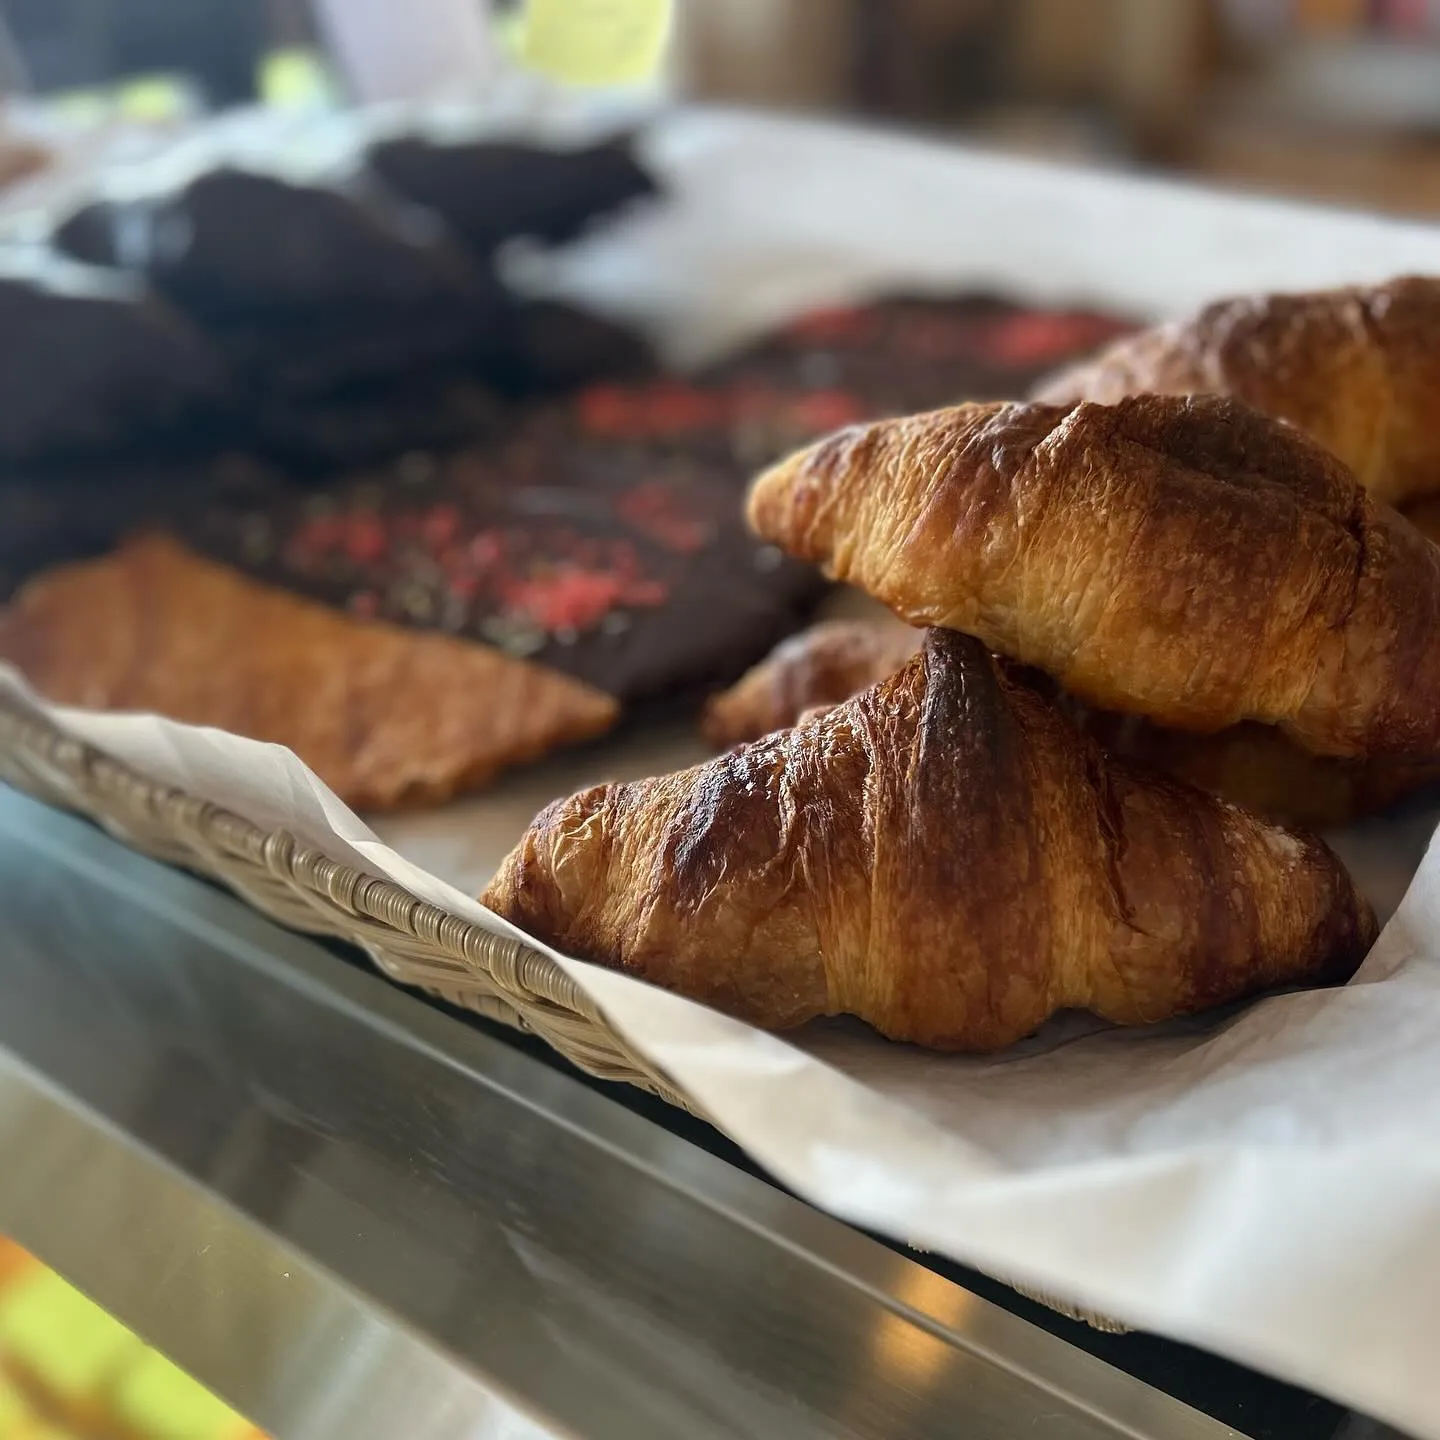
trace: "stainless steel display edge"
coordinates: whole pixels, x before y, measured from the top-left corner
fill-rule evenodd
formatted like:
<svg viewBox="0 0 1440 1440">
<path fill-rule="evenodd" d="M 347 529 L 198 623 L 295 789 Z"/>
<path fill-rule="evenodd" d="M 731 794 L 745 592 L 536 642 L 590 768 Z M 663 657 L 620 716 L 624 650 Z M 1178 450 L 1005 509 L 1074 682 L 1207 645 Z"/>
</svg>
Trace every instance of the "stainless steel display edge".
<svg viewBox="0 0 1440 1440">
<path fill-rule="evenodd" d="M 1203 1440 L 1237 1433 L 826 1217 L 528 1057 L 268 923 L 226 895 L 134 855 L 92 829 L 0 787 L 0 1225 L 281 1440 L 514 1436 L 524 1414 L 545 1433 L 698 1440 L 713 1436 L 1153 1436 Z"/>
</svg>

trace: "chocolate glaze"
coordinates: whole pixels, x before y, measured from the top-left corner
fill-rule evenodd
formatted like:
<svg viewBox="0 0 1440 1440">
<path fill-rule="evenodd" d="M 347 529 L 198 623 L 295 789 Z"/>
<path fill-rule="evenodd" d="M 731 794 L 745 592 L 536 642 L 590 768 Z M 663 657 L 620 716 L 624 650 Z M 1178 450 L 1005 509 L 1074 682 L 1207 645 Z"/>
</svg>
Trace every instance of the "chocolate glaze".
<svg viewBox="0 0 1440 1440">
<path fill-rule="evenodd" d="M 644 701 L 731 679 L 801 620 L 823 586 L 817 574 L 750 538 L 741 519 L 734 472 L 678 448 L 585 440 L 562 415 L 542 409 L 525 415 L 501 441 L 445 455 L 411 454 L 387 471 L 349 478 L 304 494 L 276 493 L 265 503 L 221 507 L 183 527 L 183 537 L 198 548 L 264 578 L 372 617 L 466 634 L 594 683 L 629 702 Z"/>
<path fill-rule="evenodd" d="M 141 438 L 162 435 L 191 424 L 226 401 L 226 378 L 218 355 L 203 335 L 134 280 L 25 249 L 0 256 L 0 463 L 26 462 L 41 456 L 83 456 L 122 448 Z"/>
<path fill-rule="evenodd" d="M 280 175 L 224 164 L 173 180 L 157 167 L 154 187 L 132 197 L 94 200 L 60 219 L 51 236 L 57 248 L 84 261 L 137 271 L 178 305 L 205 321 L 252 320 L 262 316 L 337 312 L 351 308 L 396 312 L 449 300 L 461 302 L 487 284 L 487 276 L 459 250 L 437 217 L 345 178 L 294 181 Z"/>
<path fill-rule="evenodd" d="M 253 414 L 255 442 L 278 461 L 310 470 L 375 464 L 413 449 L 446 449 L 495 438 L 498 420 L 515 400 L 569 391 L 593 381 L 651 374 L 657 360 L 644 341 L 630 330 L 567 306 L 548 302 L 507 302 L 497 316 L 493 346 L 472 351 L 466 368 L 428 363 L 418 343 L 401 375 L 387 375 L 382 366 L 395 354 L 393 335 L 375 350 L 374 378 L 323 385 L 325 352 L 315 353 L 328 332 L 323 331 L 270 370 L 270 392 L 257 391 Z M 359 344 L 341 352 L 352 368 L 367 352 Z"/>
<path fill-rule="evenodd" d="M 1060 363 L 1094 349 L 1131 327 L 1126 321 L 1086 311 L 1041 311 L 982 296 L 943 298 L 894 297 L 871 304 L 813 312 L 782 328 L 706 374 L 710 383 L 758 382 L 779 390 L 840 391 L 858 396 L 869 419 L 918 412 L 968 400 L 1014 398 Z"/>
<path fill-rule="evenodd" d="M 176 457 L 164 461 L 106 460 L 88 464 L 13 471 L 0 479 L 0 601 L 33 574 L 55 564 L 102 555 L 132 532 L 184 523 L 184 517 L 206 513 L 216 502 L 239 507 L 274 495 L 281 481 L 277 474 L 249 458 L 222 455 L 217 457 Z"/>
<path fill-rule="evenodd" d="M 572 240 L 594 221 L 640 199 L 658 194 L 658 185 L 634 157 L 630 137 L 619 137 L 577 149 L 554 149 L 527 143 L 483 139 L 447 140 L 419 135 L 379 139 L 368 148 L 368 164 L 390 188 L 438 214 L 475 250 L 487 255 L 509 238 L 528 237 L 556 244 Z"/>
</svg>

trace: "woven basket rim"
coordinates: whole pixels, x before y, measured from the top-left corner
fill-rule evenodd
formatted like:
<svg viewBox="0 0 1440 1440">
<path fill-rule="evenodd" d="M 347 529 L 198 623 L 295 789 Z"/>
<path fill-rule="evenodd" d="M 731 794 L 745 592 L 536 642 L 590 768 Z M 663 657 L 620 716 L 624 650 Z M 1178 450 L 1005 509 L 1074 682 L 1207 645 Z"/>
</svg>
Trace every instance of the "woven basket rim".
<svg viewBox="0 0 1440 1440">
<path fill-rule="evenodd" d="M 269 870 L 286 885 L 339 908 L 349 917 L 391 927 L 399 937 L 435 949 L 491 985 L 498 960 L 514 980 L 499 987 L 525 1027 L 536 1031 L 574 1062 L 608 1079 L 629 1079 L 698 1114 L 697 1103 L 624 1040 L 601 1010 L 563 968 L 542 951 L 492 931 L 412 894 L 397 882 L 333 859 L 285 829 L 267 830 L 231 810 L 147 776 L 49 720 L 0 695 L 0 746 L 29 773 L 16 777 L 11 766 L 0 774 L 39 797 L 85 813 L 131 844 L 205 872 L 229 884 L 254 905 L 273 911 L 220 862 L 227 859 Z M 392 979 L 424 989 L 441 989 L 404 958 L 378 953 L 369 938 L 352 937 Z M 612 1052 L 598 1067 L 594 1053 L 578 1058 L 553 1032 L 557 1017 L 591 1028 L 589 1051 Z M 136 813 L 163 830 L 188 837 L 194 858 L 174 854 L 176 846 L 154 846 L 133 832 Z M 129 815 L 119 817 L 104 802 L 122 798 Z M 447 994 L 445 998 L 465 1005 L 466 996 Z M 333 923 L 318 927 L 334 934 Z"/>
</svg>

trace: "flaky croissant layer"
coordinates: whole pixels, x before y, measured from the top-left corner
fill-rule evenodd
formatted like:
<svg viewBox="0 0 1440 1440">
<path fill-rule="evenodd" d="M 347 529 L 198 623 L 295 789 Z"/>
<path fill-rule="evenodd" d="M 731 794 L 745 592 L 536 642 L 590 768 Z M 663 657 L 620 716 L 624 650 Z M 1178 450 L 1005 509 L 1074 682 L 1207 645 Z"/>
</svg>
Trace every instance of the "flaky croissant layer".
<svg viewBox="0 0 1440 1440">
<path fill-rule="evenodd" d="M 1210 734 L 1166 730 L 1139 717 L 1116 715 L 1077 703 L 1036 672 L 1029 672 L 1035 683 L 1062 707 L 1069 718 L 1108 753 L 1160 771 L 1271 819 L 1310 827 L 1341 824 L 1392 805 L 1414 791 L 1440 781 L 1440 759 L 1421 764 L 1341 759 L 1311 755 L 1270 726 L 1247 723 Z M 925 633 L 891 620 L 822 621 L 785 640 L 730 688 L 711 699 L 701 728 L 716 749 L 757 739 L 797 723 L 806 712 L 843 701 L 889 676 L 914 654 Z"/>
<path fill-rule="evenodd" d="M 1375 498 L 1397 506 L 1440 491 L 1440 428 L 1436 422 L 1436 401 L 1440 391 L 1440 277 L 1406 276 L 1378 285 L 1293 294 L 1242 296 L 1216 301 L 1190 318 L 1124 337 L 1093 358 L 1051 379 L 1036 394 L 1040 400 L 1069 404 L 1081 399 L 1110 403 L 1141 393 L 1225 395 L 1238 399 L 1267 415 L 1296 425 L 1347 464 Z"/>
<path fill-rule="evenodd" d="M 1342 464 L 1299 432 L 1228 399 L 1145 395 L 1108 405 L 973 404 L 844 430 L 776 465 L 756 480 L 747 503 L 750 522 L 759 535 L 862 589 L 912 624 L 944 626 L 978 636 L 994 651 L 1046 671 L 1073 695 L 1101 709 L 1144 716 L 1177 729 L 1213 731 L 1248 720 L 1276 725 L 1312 753 L 1429 762 L 1440 754 L 1440 551 L 1394 512 L 1373 503 Z"/>
<path fill-rule="evenodd" d="M 1109 760 L 1047 700 L 1000 665 L 973 638 L 934 630 L 921 653 L 890 679 L 800 725 L 676 775 L 591 790 L 551 805 L 533 824 L 482 898 L 489 907 L 555 948 L 635 974 L 766 1028 L 785 1029 L 822 1015 L 855 1014 L 891 1038 L 949 1050 L 991 1051 L 1027 1035 L 1058 1009 L 1081 1008 L 1126 1025 L 1160 1020 L 1288 982 L 1325 983 L 1349 976 L 1374 938 L 1374 919 L 1341 865 L 1320 840 L 1291 833 L 1177 783 Z"/>
</svg>

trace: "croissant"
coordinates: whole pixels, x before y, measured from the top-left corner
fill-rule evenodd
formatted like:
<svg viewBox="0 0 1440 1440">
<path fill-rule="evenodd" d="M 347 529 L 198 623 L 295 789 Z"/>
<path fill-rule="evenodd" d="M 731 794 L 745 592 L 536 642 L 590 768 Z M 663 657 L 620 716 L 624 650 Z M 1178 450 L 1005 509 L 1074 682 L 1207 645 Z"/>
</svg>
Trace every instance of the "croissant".
<svg viewBox="0 0 1440 1440">
<path fill-rule="evenodd" d="M 923 632 L 902 624 L 859 620 L 839 620 L 818 623 L 786 639 L 731 687 L 710 699 L 700 724 L 703 737 L 718 749 L 753 740 L 796 723 L 808 711 L 840 703 L 894 672 L 913 655 L 923 641 Z"/>
<path fill-rule="evenodd" d="M 1109 404 L 1142 391 L 1170 394 L 1209 393 L 1234 397 L 1273 417 L 1297 425 L 1348 465 L 1376 498 L 1394 505 L 1440 490 L 1440 425 L 1436 425 L 1435 398 L 1440 392 L 1440 278 L 1404 277 L 1377 286 L 1227 299 L 1210 305 L 1193 317 L 1129 336 L 1045 383 L 1035 392 L 1041 401 L 1070 404 L 1085 399 Z"/>
<path fill-rule="evenodd" d="M 1112 755 L 1141 763 L 1275 820 L 1311 826 L 1338 825 L 1389 806 L 1440 777 L 1440 760 L 1415 765 L 1314 756 L 1298 747 L 1273 726 L 1246 723 L 1207 736 L 1165 729 L 1138 717 L 1097 710 L 1073 700 L 1039 672 L 1030 672 L 1026 679 L 1058 703 L 1074 724 Z M 717 749 L 749 741 L 797 723 L 807 712 L 839 703 L 891 675 L 920 646 L 925 632 L 893 623 L 857 620 L 821 622 L 786 639 L 731 687 L 711 700 L 702 721 L 702 733 Z"/>
<path fill-rule="evenodd" d="M 675 775 L 590 790 L 553 804 L 538 817 L 483 896 L 486 906 L 569 954 L 621 969 L 766 1028 L 784 1029 L 823 1015 L 854 1014 L 891 1038 L 941 1049 L 990 1051 L 1026 1036 L 1058 1009 L 1079 1007 L 1124 1025 L 1158 1021 L 1285 983 L 1339 981 L 1351 973 L 1375 936 L 1374 918 L 1341 865 L 1320 840 L 1289 832 L 1165 778 L 1108 759 L 1049 702 L 965 635 L 932 630 L 921 653 L 888 680 L 799 725 Z"/>
<path fill-rule="evenodd" d="M 974 404 L 844 430 L 770 468 L 752 485 L 747 515 L 760 536 L 860 587 L 912 624 L 944 626 L 977 635 L 993 650 L 1044 670 L 1076 697 L 1103 709 L 1142 714 L 1173 728 L 1212 732 L 1248 719 L 1276 725 L 1314 753 L 1430 761 L 1440 750 L 1440 551 L 1395 512 L 1372 502 L 1341 463 L 1297 431 L 1227 399 L 1141 396 L 1113 405 Z"/>
<path fill-rule="evenodd" d="M 134 539 L 109 557 L 54 569 L 27 583 L 0 616 L 0 660 L 14 663 L 50 700 L 95 708 L 140 710 L 286 745 L 352 806 L 364 809 L 437 802 L 562 744 L 592 737 L 612 727 L 619 711 L 614 699 L 566 676 L 483 645 L 356 618 L 257 581 L 192 553 L 168 537 Z"/>
</svg>

